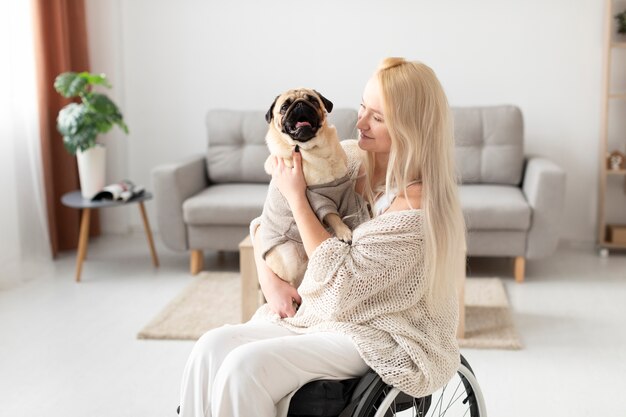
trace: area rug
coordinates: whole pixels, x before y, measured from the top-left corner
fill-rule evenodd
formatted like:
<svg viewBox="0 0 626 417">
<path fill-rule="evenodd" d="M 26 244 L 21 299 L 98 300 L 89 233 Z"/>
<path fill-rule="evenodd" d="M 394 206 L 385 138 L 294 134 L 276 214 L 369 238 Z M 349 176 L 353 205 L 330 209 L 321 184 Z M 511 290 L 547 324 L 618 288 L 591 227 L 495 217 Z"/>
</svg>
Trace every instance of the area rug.
<svg viewBox="0 0 626 417">
<path fill-rule="evenodd" d="M 239 323 L 241 311 L 239 274 L 232 272 L 204 272 L 199 275 L 147 325 L 138 334 L 139 339 L 161 339 L 196 340 L 207 330 L 226 324 Z M 462 348 L 520 349 L 522 345 L 515 330 L 503 284 L 499 278 L 467 278 L 465 287 L 466 325 L 465 338 L 458 341 Z"/>
<path fill-rule="evenodd" d="M 504 286 L 500 278 L 467 278 L 465 284 L 465 337 L 458 340 L 461 348 L 484 348 L 517 350 L 522 348 L 522 344 L 515 328 Z"/>
</svg>

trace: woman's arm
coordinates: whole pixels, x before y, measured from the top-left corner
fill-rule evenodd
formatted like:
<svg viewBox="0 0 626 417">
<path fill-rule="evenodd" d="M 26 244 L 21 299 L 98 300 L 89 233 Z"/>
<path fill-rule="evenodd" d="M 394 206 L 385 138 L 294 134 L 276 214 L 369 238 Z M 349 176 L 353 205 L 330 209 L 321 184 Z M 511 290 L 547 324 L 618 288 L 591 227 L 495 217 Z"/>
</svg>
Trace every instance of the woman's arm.
<svg viewBox="0 0 626 417">
<path fill-rule="evenodd" d="M 262 257 L 258 249 L 259 245 L 255 243 L 258 227 L 253 234 L 253 245 L 255 261 L 259 283 L 262 291 L 267 301 L 269 308 L 282 318 L 295 316 L 296 311 L 293 303 L 300 304 L 301 298 L 296 289 L 289 284 L 278 277 L 267 265 L 265 261 Z"/>
<path fill-rule="evenodd" d="M 320 246 L 309 260 L 306 276 L 298 291 L 313 305 L 319 299 L 323 304 L 329 319 L 344 312 L 364 308 L 378 294 L 388 290 L 398 295 L 398 302 L 401 308 L 411 305 L 423 295 L 423 291 L 427 288 L 423 256 L 423 237 L 420 214 L 407 212 L 378 217 L 360 227 L 359 232 L 354 234 L 351 246 L 335 238 L 328 239 Z M 333 288 L 329 291 L 321 290 Z"/>
<path fill-rule="evenodd" d="M 316 248 L 324 241 L 332 236 L 324 227 L 311 207 L 306 194 L 306 183 L 302 169 L 302 160 L 300 152 L 293 151 L 293 168 L 286 167 L 282 158 L 277 158 L 273 174 L 273 179 L 281 193 L 286 198 L 292 212 L 306 251 L 307 255 L 311 257 Z"/>
</svg>

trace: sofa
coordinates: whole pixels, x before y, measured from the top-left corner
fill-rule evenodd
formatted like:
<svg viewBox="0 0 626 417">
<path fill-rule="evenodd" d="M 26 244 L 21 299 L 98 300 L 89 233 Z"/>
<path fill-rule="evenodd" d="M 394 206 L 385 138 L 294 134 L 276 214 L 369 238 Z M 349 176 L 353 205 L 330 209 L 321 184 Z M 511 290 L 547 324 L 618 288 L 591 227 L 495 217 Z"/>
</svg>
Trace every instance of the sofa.
<svg viewBox="0 0 626 417">
<path fill-rule="evenodd" d="M 519 108 L 509 105 L 485 107 L 453 107 L 456 161 L 460 185 L 460 199 L 468 230 L 468 256 L 508 257 L 514 259 L 513 274 L 518 282 L 524 281 L 525 261 L 549 256 L 557 248 L 559 225 L 565 190 L 565 172 L 546 157 L 524 155 L 523 118 Z M 250 221 L 261 213 L 270 178 L 264 171 L 263 164 L 269 154 L 264 139 L 267 127 L 263 111 L 212 110 L 205 116 L 208 148 L 205 152 L 181 161 L 156 167 L 152 172 L 159 233 L 164 244 L 173 251 L 190 252 L 190 273 L 195 274 L 202 270 L 203 250 L 237 251 L 239 243 L 247 236 Z M 357 110 L 334 109 L 328 120 L 336 126 L 340 138 L 356 138 Z"/>
</svg>

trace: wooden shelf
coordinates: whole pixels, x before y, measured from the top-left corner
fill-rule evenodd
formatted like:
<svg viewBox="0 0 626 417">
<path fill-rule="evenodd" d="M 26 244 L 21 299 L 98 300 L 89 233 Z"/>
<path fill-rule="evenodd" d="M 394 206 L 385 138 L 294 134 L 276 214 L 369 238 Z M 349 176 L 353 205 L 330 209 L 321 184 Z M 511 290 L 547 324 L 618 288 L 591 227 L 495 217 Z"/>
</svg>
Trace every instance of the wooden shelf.
<svg viewBox="0 0 626 417">
<path fill-rule="evenodd" d="M 616 199 L 610 200 L 611 194 L 616 192 L 613 186 L 608 184 L 623 179 L 626 187 L 626 169 L 614 170 L 609 169 L 606 158 L 611 151 L 609 147 L 609 125 L 616 127 L 616 117 L 623 117 L 623 114 L 615 114 L 610 112 L 611 100 L 626 100 L 626 92 L 619 85 L 625 81 L 625 73 L 613 74 L 614 69 L 618 66 L 613 65 L 612 60 L 615 59 L 622 63 L 624 62 L 624 53 L 612 53 L 615 49 L 626 50 L 626 38 L 615 33 L 614 16 L 617 7 L 622 7 L 624 2 L 615 0 L 606 0 L 604 26 L 604 60 L 603 99 L 601 112 L 600 135 L 598 201 L 598 223 L 597 238 L 598 246 L 602 248 L 600 256 L 608 256 L 608 249 L 626 249 L 626 243 L 613 243 L 612 229 L 617 225 L 608 223 L 607 212 L 612 211 L 607 208 L 607 201 L 611 200 L 614 204 Z M 621 149 L 626 140 L 622 139 L 615 143 L 611 142 L 612 148 Z M 612 132 L 618 137 L 625 138 L 623 126 L 616 132 Z M 624 240 L 624 231 L 622 227 L 617 238 L 620 242 Z M 616 81 L 617 77 L 621 80 L 615 85 L 611 84 Z"/>
<path fill-rule="evenodd" d="M 603 237 L 600 241 L 600 246 L 610 249 L 626 249 L 626 238 L 625 240 L 626 225 L 622 224 L 610 223 L 605 225 L 605 233 Z"/>
</svg>

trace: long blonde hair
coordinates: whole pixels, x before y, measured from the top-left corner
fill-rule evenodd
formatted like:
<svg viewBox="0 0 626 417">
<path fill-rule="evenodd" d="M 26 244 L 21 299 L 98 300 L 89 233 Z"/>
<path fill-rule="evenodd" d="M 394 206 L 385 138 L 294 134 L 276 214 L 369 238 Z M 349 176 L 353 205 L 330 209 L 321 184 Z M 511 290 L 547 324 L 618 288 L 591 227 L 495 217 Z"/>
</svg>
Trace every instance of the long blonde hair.
<svg viewBox="0 0 626 417">
<path fill-rule="evenodd" d="M 391 143 L 384 190 L 404 190 L 406 198 L 406 189 L 411 181 L 422 181 L 422 208 L 424 213 L 425 255 L 425 264 L 430 284 L 431 295 L 437 300 L 448 295 L 457 278 L 464 273 L 466 244 L 465 225 L 458 196 L 454 155 L 454 144 L 452 123 L 448 102 L 444 91 L 433 70 L 421 62 L 411 62 L 401 58 L 385 58 L 377 71 L 384 105 L 383 112 L 386 126 L 389 132 Z M 374 154 L 368 151 L 366 165 L 367 178 L 374 178 Z M 375 186 L 373 190 L 369 181 L 365 181 L 364 195 L 372 203 L 374 193 L 380 190 Z"/>
</svg>

